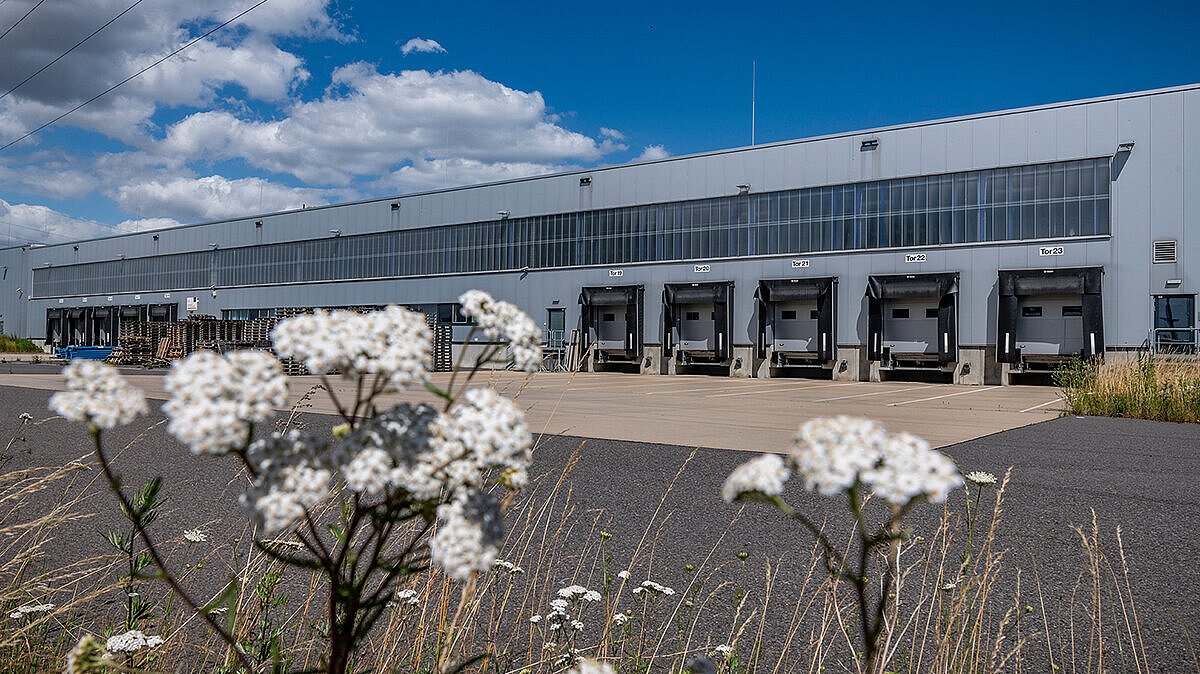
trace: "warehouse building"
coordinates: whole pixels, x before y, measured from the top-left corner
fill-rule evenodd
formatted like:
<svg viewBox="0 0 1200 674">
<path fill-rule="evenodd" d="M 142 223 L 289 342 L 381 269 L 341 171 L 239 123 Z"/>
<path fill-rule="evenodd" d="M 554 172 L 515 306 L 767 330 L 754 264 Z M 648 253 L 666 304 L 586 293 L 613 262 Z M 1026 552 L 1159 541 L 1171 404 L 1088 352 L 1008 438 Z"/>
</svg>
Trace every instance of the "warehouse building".
<svg viewBox="0 0 1200 674">
<path fill-rule="evenodd" d="M 450 326 L 460 349 L 470 329 L 453 302 L 465 289 L 479 288 L 516 303 L 545 325 L 549 347 L 584 350 L 586 367 L 663 374 L 690 372 L 764 377 L 797 374 L 851 380 L 930 375 L 961 383 L 1007 383 L 1013 374 L 1044 370 L 1064 358 L 1143 349 L 1194 350 L 1197 278 L 1183 263 L 1200 255 L 1200 84 L 556 174 L 54 245 L 31 245 L 0 250 L 0 315 L 5 331 L 57 343 L 113 344 L 123 321 L 170 321 L 194 312 L 237 320 L 269 316 L 284 308 L 403 304 L 423 309 Z"/>
</svg>

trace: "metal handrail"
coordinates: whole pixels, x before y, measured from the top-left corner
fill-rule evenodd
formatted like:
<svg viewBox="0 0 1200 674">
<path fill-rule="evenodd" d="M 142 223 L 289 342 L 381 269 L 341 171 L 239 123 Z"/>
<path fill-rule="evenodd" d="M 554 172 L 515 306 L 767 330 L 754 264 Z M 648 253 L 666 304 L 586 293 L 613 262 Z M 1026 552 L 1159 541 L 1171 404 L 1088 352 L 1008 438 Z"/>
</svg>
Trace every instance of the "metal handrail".
<svg viewBox="0 0 1200 674">
<path fill-rule="evenodd" d="M 1149 336 L 1149 342 L 1151 353 L 1156 355 L 1163 354 L 1167 355 L 1176 354 L 1194 354 L 1198 345 L 1200 345 L 1200 328 L 1151 328 Z M 1161 333 L 1177 334 L 1186 332 L 1190 338 L 1183 340 L 1171 338 L 1167 340 L 1162 339 Z"/>
</svg>

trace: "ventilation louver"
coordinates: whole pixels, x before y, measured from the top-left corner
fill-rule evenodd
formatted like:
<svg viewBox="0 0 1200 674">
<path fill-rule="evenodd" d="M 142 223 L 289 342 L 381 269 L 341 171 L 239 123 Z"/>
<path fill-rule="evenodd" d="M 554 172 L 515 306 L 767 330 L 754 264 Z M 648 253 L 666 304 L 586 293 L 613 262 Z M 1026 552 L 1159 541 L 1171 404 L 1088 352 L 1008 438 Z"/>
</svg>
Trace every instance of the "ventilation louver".
<svg viewBox="0 0 1200 674">
<path fill-rule="evenodd" d="M 1153 263 L 1175 263 L 1177 260 L 1177 242 L 1174 240 L 1153 241 Z"/>
</svg>

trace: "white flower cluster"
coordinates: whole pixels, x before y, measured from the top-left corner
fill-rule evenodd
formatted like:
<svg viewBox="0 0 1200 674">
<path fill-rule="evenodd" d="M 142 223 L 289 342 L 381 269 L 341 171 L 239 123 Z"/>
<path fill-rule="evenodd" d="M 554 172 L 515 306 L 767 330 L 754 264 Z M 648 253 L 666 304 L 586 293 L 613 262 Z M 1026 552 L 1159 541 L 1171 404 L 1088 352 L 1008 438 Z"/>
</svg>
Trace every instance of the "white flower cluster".
<svg viewBox="0 0 1200 674">
<path fill-rule="evenodd" d="M 997 480 L 996 476 L 993 474 L 981 471 L 974 471 L 969 473 L 965 477 L 966 480 L 980 487 L 994 485 Z"/>
<path fill-rule="evenodd" d="M 846 416 L 813 419 L 801 426 L 790 453 L 790 467 L 773 455 L 765 455 L 740 466 L 729 475 L 723 489 L 723 495 L 727 501 L 735 500 L 743 494 L 756 491 L 769 495 L 781 494 L 791 468 L 804 477 L 807 488 L 825 495 L 837 494 L 860 482 L 872 488 L 877 496 L 895 505 L 904 505 L 921 496 L 932 502 L 943 502 L 951 490 L 963 483 L 956 465 L 945 454 L 931 449 L 926 441 L 907 433 L 890 435 L 877 422 Z"/>
<path fill-rule="evenodd" d="M 675 594 L 675 590 L 669 587 L 650 580 L 646 580 L 638 587 L 633 589 L 632 593 L 636 595 L 644 593 L 654 593 L 666 596 L 670 596 Z"/>
<path fill-rule="evenodd" d="M 70 651 L 67 656 L 64 674 L 96 674 L 110 672 L 111 658 L 110 654 L 106 652 L 103 646 L 95 636 L 90 634 L 85 634 Z"/>
<path fill-rule="evenodd" d="M 29 614 L 40 613 L 45 613 L 54 609 L 55 604 L 51 603 L 43 603 L 45 604 L 30 605 L 19 607 L 8 616 L 12 619 L 18 620 Z"/>
<path fill-rule="evenodd" d="M 475 464 L 469 474 L 476 475 L 489 470 L 499 470 L 503 482 L 514 489 L 522 489 L 528 481 L 526 469 L 531 457 L 531 435 L 526 424 L 523 412 L 510 400 L 501 396 L 489 388 L 475 388 L 465 392 L 440 420 L 439 431 L 441 437 L 461 446 L 470 452 Z"/>
<path fill-rule="evenodd" d="M 828 496 L 839 493 L 854 484 L 860 473 L 874 467 L 881 455 L 888 436 L 882 426 L 874 421 L 843 416 L 810 420 L 801 426 L 792 448 L 791 458 L 796 470 L 805 477 L 807 488 Z"/>
<path fill-rule="evenodd" d="M 155 648 L 163 643 L 163 639 L 158 636 L 148 636 L 139 630 L 131 630 L 125 633 L 113 636 L 108 639 L 106 645 L 107 650 L 114 653 L 126 652 L 131 653 L 150 648 Z"/>
<path fill-rule="evenodd" d="M 402 604 L 407 605 L 416 605 L 420 603 L 417 597 L 417 591 L 408 588 L 397 591 L 396 596 L 396 600 Z"/>
<path fill-rule="evenodd" d="M 576 663 L 575 667 L 569 670 L 568 674 L 615 674 L 615 670 L 611 664 L 590 658 L 580 658 Z"/>
<path fill-rule="evenodd" d="M 431 332 L 423 315 L 397 306 L 390 306 L 381 311 L 362 314 L 349 311 L 318 311 L 281 321 L 271 333 L 276 352 L 280 355 L 302 361 L 311 373 L 320 374 L 337 371 L 352 375 L 375 374 L 386 376 L 393 386 L 400 388 L 425 380 L 431 365 L 432 339 Z"/>
<path fill-rule="evenodd" d="M 168 431 L 197 454 L 224 454 L 235 448 L 245 447 L 249 440 L 250 424 L 267 420 L 287 401 L 286 379 L 276 359 L 264 351 L 239 351 L 221 355 L 208 351 L 197 351 L 184 360 L 175 361 L 163 384 L 171 399 L 162 407 L 169 419 Z"/>
<path fill-rule="evenodd" d="M 492 566 L 497 569 L 502 569 L 512 575 L 519 575 L 525 573 L 523 568 L 501 559 L 497 559 Z"/>
<path fill-rule="evenodd" d="M 449 503 L 437 507 L 438 529 L 429 543 L 432 560 L 444 569 L 448 576 L 455 580 L 464 581 L 475 571 L 486 571 L 493 564 L 503 540 L 503 526 L 499 502 L 490 494 L 476 489 L 457 493 Z"/>
<path fill-rule="evenodd" d="M 963 484 L 956 464 L 945 455 L 932 450 L 928 442 L 907 432 L 890 436 L 884 446 L 882 455 L 876 467 L 862 473 L 862 480 L 873 487 L 876 495 L 895 505 L 905 505 L 915 498 L 924 497 L 933 502 L 943 502 L 951 490 Z"/>
<path fill-rule="evenodd" d="M 24 422 L 33 422 L 33 416 L 27 412 L 23 412 L 18 417 L 19 421 Z"/>
<path fill-rule="evenodd" d="M 275 533 L 303 516 L 306 510 L 315 506 L 326 496 L 333 472 L 321 462 L 326 453 L 317 439 L 293 429 L 284 435 L 275 434 L 251 444 L 246 459 L 257 468 L 258 474 L 247 493 L 242 496 L 242 502 L 253 510 L 264 533 Z"/>
<path fill-rule="evenodd" d="M 626 613 L 615 613 L 612 617 L 611 621 L 614 625 L 619 627 L 625 625 L 631 617 Z"/>
<path fill-rule="evenodd" d="M 70 421 L 89 420 L 99 428 L 106 429 L 131 422 L 135 417 L 147 411 L 144 394 L 138 389 L 128 384 L 115 368 L 98 361 L 74 360 L 64 368 L 63 373 L 66 379 L 66 390 L 54 394 L 49 401 L 49 408 Z"/>
<path fill-rule="evenodd" d="M 201 529 L 195 529 L 191 530 L 186 530 L 183 535 L 186 540 L 192 543 L 199 543 L 204 542 L 208 539 L 206 535 Z"/>
<path fill-rule="evenodd" d="M 790 476 L 790 471 L 781 455 L 765 454 L 736 468 L 727 478 L 722 489 L 722 497 L 726 502 L 731 503 L 744 494 L 757 492 L 767 496 L 777 496 L 783 493 L 784 485 Z"/>
<path fill-rule="evenodd" d="M 471 289 L 458 298 L 464 314 L 472 318 L 488 338 L 508 340 L 514 364 L 519 370 L 534 371 L 540 363 L 542 355 L 541 342 L 541 331 L 533 320 L 513 304 L 492 298 L 488 293 Z"/>
</svg>

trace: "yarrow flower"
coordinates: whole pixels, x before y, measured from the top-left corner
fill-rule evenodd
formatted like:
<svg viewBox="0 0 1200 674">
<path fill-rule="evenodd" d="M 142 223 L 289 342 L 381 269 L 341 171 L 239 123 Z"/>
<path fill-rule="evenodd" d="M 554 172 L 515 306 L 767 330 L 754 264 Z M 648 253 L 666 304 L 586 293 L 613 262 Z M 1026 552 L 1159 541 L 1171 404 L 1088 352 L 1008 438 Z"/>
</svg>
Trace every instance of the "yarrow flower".
<svg viewBox="0 0 1200 674">
<path fill-rule="evenodd" d="M 98 361 L 74 360 L 64 368 L 63 373 L 66 379 L 66 390 L 54 394 L 49 401 L 49 408 L 70 421 L 89 420 L 99 428 L 108 429 L 127 423 L 146 411 L 145 395 L 138 389 L 128 384 L 115 368 Z"/>
<path fill-rule="evenodd" d="M 432 560 L 444 569 L 448 576 L 459 581 L 464 581 L 475 571 L 486 571 L 493 564 L 503 540 L 503 529 L 499 503 L 492 494 L 475 490 L 456 494 L 451 502 L 437 507 L 438 530 L 429 543 Z"/>
<path fill-rule="evenodd" d="M 557 591 L 558 596 L 567 599 L 574 599 L 578 596 L 581 597 L 588 592 L 587 588 L 577 585 L 572 585 L 567 587 L 562 588 Z"/>
<path fill-rule="evenodd" d="M 64 674 L 87 674 L 109 672 L 110 655 L 105 651 L 104 647 L 96 637 L 90 634 L 85 634 L 70 651 L 67 656 Z"/>
<path fill-rule="evenodd" d="M 729 646 L 724 644 L 715 647 L 713 653 L 716 655 L 729 655 L 733 649 Z"/>
<path fill-rule="evenodd" d="M 588 590 L 582 597 L 582 599 L 588 602 L 594 603 L 599 601 L 602 599 L 602 595 L 598 592 L 593 590 Z"/>
<path fill-rule="evenodd" d="M 186 530 L 183 535 L 186 540 L 193 543 L 198 543 L 205 542 L 207 539 L 206 535 L 200 529 Z"/>
<path fill-rule="evenodd" d="M 531 459 L 531 437 L 522 412 L 513 402 L 489 388 L 475 388 L 467 391 L 448 411 L 444 418 L 449 427 L 443 426 L 442 431 L 457 441 L 473 455 L 477 472 L 496 470 L 501 472 L 501 480 L 513 489 L 522 489 L 527 482 L 527 466 Z"/>
<path fill-rule="evenodd" d="M 539 623 L 542 619 L 543 618 L 539 615 L 534 615 L 529 618 L 529 622 L 535 624 Z"/>
<path fill-rule="evenodd" d="M 782 456 L 775 454 L 765 454 L 736 468 L 727 478 L 722 489 L 722 498 L 730 504 L 743 495 L 756 492 L 769 496 L 777 496 L 783 494 L 784 486 L 791 474 Z"/>
<path fill-rule="evenodd" d="M 615 613 L 612 617 L 612 623 L 617 626 L 621 626 L 627 623 L 629 619 L 628 615 L 624 613 Z"/>
<path fill-rule="evenodd" d="M 470 290 L 458 298 L 464 314 L 473 319 L 485 335 L 493 339 L 503 339 L 509 342 L 509 346 L 515 367 L 528 372 L 535 370 L 542 360 L 541 331 L 533 320 L 512 303 L 493 299 L 488 293 L 478 290 Z"/>
<path fill-rule="evenodd" d="M 132 630 L 125 633 L 108 638 L 106 645 L 107 650 L 114 653 L 133 653 L 144 649 L 155 648 L 163 643 L 163 638 L 156 636 L 148 636 L 139 630 Z"/>
<path fill-rule="evenodd" d="M 209 351 L 197 351 L 183 360 L 175 361 L 163 384 L 171 398 L 162 408 L 170 420 L 167 430 L 196 454 L 223 454 L 248 444 L 250 424 L 267 420 L 287 401 L 286 379 L 276 359 L 264 351 L 238 351 L 227 354 L 219 354 Z"/>
<path fill-rule="evenodd" d="M 674 595 L 676 591 L 671 588 L 660 584 L 650 580 L 647 580 L 642 582 L 638 588 L 634 588 L 632 592 L 635 594 L 640 594 L 644 592 L 652 592 L 667 596 Z"/>
<path fill-rule="evenodd" d="M 396 592 L 396 599 L 401 603 L 407 605 L 416 605 L 420 603 L 417 597 L 417 593 L 415 590 L 406 588 Z"/>
<path fill-rule="evenodd" d="M 19 415 L 18 420 L 24 422 L 28 422 L 33 420 L 33 416 L 28 412 L 24 412 Z"/>
<path fill-rule="evenodd" d="M 878 465 L 862 474 L 863 481 L 871 485 L 876 495 L 895 505 L 905 505 L 915 498 L 923 496 L 931 502 L 943 502 L 950 491 L 962 484 L 962 479 L 954 462 L 942 453 L 931 450 L 929 443 L 909 433 L 899 433 L 888 438 L 884 446 L 882 457 Z"/>
<path fill-rule="evenodd" d="M 13 612 L 9 614 L 9 617 L 15 620 L 23 618 L 26 615 L 37 613 L 45 613 L 51 611 L 56 605 L 52 603 L 43 603 L 45 604 L 30 605 L 19 607 Z"/>
<path fill-rule="evenodd" d="M 568 674 L 616 674 L 611 664 L 588 658 L 580 658 L 576 663 L 574 668 L 570 669 Z"/>
<path fill-rule="evenodd" d="M 431 366 L 432 335 L 423 315 L 397 306 L 390 306 L 383 310 L 364 314 L 341 310 L 332 312 L 322 310 L 281 321 L 272 332 L 272 338 L 277 354 L 302 361 L 310 372 L 320 375 L 338 370 L 348 375 L 381 374 L 397 389 L 424 381 Z"/>
<path fill-rule="evenodd" d="M 851 487 L 855 482 L 859 473 L 873 467 L 881 455 L 887 436 L 882 426 L 873 421 L 843 416 L 820 418 L 811 420 L 802 425 L 796 437 L 791 454 L 792 461 L 797 471 L 804 476 L 808 488 L 824 495 L 833 495 Z"/>
<path fill-rule="evenodd" d="M 264 533 L 272 534 L 283 529 L 304 515 L 305 511 L 317 505 L 328 493 L 333 471 L 321 464 L 323 442 L 294 429 L 285 434 L 274 434 L 252 444 L 247 453 L 247 462 L 258 467 L 258 474 L 247 493 L 241 497 L 242 503 L 252 509 Z"/>
<path fill-rule="evenodd" d="M 630 572 L 626 570 L 623 570 L 617 573 L 617 577 L 621 579 L 628 579 L 630 575 Z"/>
<path fill-rule="evenodd" d="M 996 476 L 990 473 L 979 471 L 973 471 L 965 476 L 966 480 L 980 487 L 994 485 L 997 480 Z"/>
</svg>

